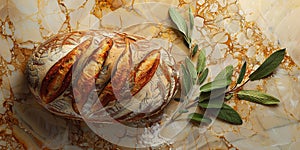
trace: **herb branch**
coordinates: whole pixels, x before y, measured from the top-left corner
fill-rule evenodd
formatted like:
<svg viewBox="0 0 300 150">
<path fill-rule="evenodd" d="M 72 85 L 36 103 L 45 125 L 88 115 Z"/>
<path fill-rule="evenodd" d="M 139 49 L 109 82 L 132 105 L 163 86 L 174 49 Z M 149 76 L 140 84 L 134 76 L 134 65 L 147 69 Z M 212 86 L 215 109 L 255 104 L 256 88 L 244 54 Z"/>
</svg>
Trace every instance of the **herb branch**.
<svg viewBox="0 0 300 150">
<path fill-rule="evenodd" d="M 213 81 L 205 83 L 209 70 L 206 66 L 206 58 L 204 50 L 199 50 L 199 47 L 196 43 L 194 47 L 191 36 L 194 25 L 194 17 L 190 8 L 189 11 L 189 28 L 183 17 L 173 8 L 169 8 L 169 14 L 171 19 L 179 31 L 181 32 L 190 51 L 189 58 L 187 57 L 181 67 L 182 76 L 181 81 L 182 86 L 183 98 L 178 101 L 183 104 L 176 111 L 171 119 L 174 120 L 179 117 L 183 113 L 188 113 L 188 109 L 196 106 L 202 110 L 206 110 L 219 119 L 232 124 L 241 125 L 243 122 L 237 111 L 225 103 L 232 99 L 236 94 L 236 98 L 264 105 L 274 105 L 279 104 L 280 101 L 276 98 L 260 91 L 252 90 L 243 90 L 244 85 L 251 81 L 263 79 L 271 75 L 274 71 L 281 63 L 284 58 L 286 49 L 279 50 L 270 55 L 259 67 L 249 75 L 248 79 L 245 79 L 247 70 L 247 65 L 246 61 L 242 66 L 237 79 L 234 84 L 233 83 L 232 79 L 234 67 L 230 65 L 221 70 L 217 75 Z M 188 115 L 189 120 L 194 123 L 204 123 L 208 124 L 211 123 L 211 119 L 200 113 L 194 113 L 194 112 Z M 190 59 L 195 56 L 196 53 L 199 53 L 196 65 Z M 228 88 L 233 84 L 234 86 L 230 89 Z"/>
</svg>

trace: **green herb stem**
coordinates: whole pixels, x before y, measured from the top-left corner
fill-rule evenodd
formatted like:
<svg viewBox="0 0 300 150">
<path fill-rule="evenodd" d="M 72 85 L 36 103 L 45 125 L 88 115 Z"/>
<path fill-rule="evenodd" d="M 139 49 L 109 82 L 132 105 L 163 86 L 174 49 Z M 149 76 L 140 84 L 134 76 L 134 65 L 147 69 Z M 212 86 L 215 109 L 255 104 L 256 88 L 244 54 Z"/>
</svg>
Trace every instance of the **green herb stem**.
<svg viewBox="0 0 300 150">
<path fill-rule="evenodd" d="M 238 91 L 240 89 L 247 84 L 250 80 L 249 78 L 248 80 L 244 82 L 244 83 L 237 87 L 237 84 L 235 84 L 235 86 L 230 90 L 225 93 L 227 94 Z"/>
<path fill-rule="evenodd" d="M 194 25 L 194 17 L 191 8 L 189 10 L 189 27 L 181 14 L 176 11 L 175 8 L 169 8 L 169 14 L 171 19 L 181 33 L 189 50 L 189 58 L 186 58 L 185 63 L 181 65 L 182 75 L 182 92 L 183 94 L 180 99 L 173 99 L 179 101 L 178 109 L 172 114 L 170 121 L 166 125 L 174 121 L 184 113 L 187 113 L 189 108 L 196 107 L 202 109 L 214 109 L 221 108 L 217 118 L 232 124 L 239 125 L 243 123 L 243 122 L 239 114 L 232 108 L 224 103 L 220 107 L 217 105 L 207 105 L 211 99 L 215 102 L 222 99 L 229 100 L 235 95 L 236 95 L 238 99 L 245 100 L 265 105 L 275 105 L 279 103 L 279 99 L 259 91 L 249 90 L 243 90 L 243 88 L 248 82 L 262 79 L 269 76 L 281 63 L 285 56 L 286 49 L 279 50 L 270 55 L 254 72 L 250 74 L 247 80 L 243 83 L 247 69 L 247 64 L 245 61 L 234 86 L 229 91 L 228 88 L 232 82 L 232 78 L 234 69 L 232 65 L 230 65 L 225 68 L 216 76 L 214 80 L 203 85 L 202 85 L 207 78 L 208 72 L 209 71 L 206 67 L 206 56 L 205 51 L 199 49 L 199 45 L 193 44 L 193 40 L 191 37 Z M 205 118 L 202 114 L 195 113 L 191 113 L 188 118 L 198 123 L 201 122 L 211 122 L 209 118 Z M 191 60 L 198 51 L 199 53 L 196 68 Z M 213 91 L 217 93 L 214 97 L 210 95 Z M 199 94 L 197 98 L 195 98 L 197 94 Z"/>
</svg>

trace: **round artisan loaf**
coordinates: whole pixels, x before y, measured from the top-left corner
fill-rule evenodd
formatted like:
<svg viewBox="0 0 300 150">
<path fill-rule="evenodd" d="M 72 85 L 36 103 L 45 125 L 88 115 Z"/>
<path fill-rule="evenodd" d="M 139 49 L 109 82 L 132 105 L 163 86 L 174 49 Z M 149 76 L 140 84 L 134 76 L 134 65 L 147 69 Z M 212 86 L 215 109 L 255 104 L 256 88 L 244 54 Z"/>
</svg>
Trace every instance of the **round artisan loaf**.
<svg viewBox="0 0 300 150">
<path fill-rule="evenodd" d="M 164 108 L 169 102 L 176 92 L 178 85 L 178 72 L 174 69 L 175 61 L 166 48 L 162 47 L 161 40 L 157 39 L 147 40 L 145 38 L 124 33 L 110 32 L 99 30 L 91 30 L 87 31 L 78 31 L 56 35 L 40 45 L 33 54 L 27 65 L 27 77 L 30 89 L 40 104 L 53 113 L 70 118 L 81 119 L 85 119 L 97 122 L 104 122 L 114 120 L 121 122 L 132 122 L 144 120 L 151 122 L 153 117 L 161 113 Z"/>
</svg>

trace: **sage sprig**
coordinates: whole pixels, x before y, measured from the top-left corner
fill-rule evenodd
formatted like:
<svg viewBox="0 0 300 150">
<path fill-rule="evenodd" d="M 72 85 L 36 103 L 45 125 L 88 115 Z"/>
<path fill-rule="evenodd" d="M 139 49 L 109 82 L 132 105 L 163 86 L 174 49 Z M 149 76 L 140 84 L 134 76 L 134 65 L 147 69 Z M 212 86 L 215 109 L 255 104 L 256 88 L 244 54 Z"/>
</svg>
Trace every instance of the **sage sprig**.
<svg viewBox="0 0 300 150">
<path fill-rule="evenodd" d="M 185 94 L 183 95 L 187 95 L 191 88 L 192 88 L 192 84 L 193 84 L 192 78 L 187 69 L 185 66 L 185 65 L 182 64 L 181 66 L 182 74 L 183 75 L 182 78 L 182 83 L 184 91 Z"/>
<path fill-rule="evenodd" d="M 241 69 L 239 76 L 237 80 L 237 84 L 239 84 L 243 81 L 246 71 L 247 64 L 245 61 Z"/>
<path fill-rule="evenodd" d="M 280 103 L 279 99 L 259 91 L 251 90 L 243 90 L 244 85 L 251 81 L 263 79 L 273 73 L 274 71 L 280 64 L 284 58 L 285 54 L 285 49 L 279 50 L 270 55 L 255 71 L 248 76 L 247 74 L 247 62 L 244 62 L 239 72 L 239 75 L 234 85 L 232 79 L 235 68 L 231 65 L 227 66 L 217 74 L 214 80 L 205 83 L 210 69 L 206 67 L 206 58 L 204 50 L 199 49 L 199 45 L 192 46 L 191 34 L 194 26 L 194 18 L 191 9 L 189 9 L 189 18 L 190 22 L 188 27 L 184 19 L 174 8 L 169 8 L 169 14 L 171 19 L 182 34 L 187 43 L 190 50 L 190 58 L 186 58 L 183 65 L 181 63 L 182 77 L 181 81 L 183 93 L 183 98 L 177 99 L 182 104 L 178 110 L 178 114 L 189 113 L 188 108 L 196 106 L 203 110 L 207 110 L 211 115 L 209 116 L 214 116 L 220 120 L 236 125 L 241 125 L 243 122 L 241 117 L 235 109 L 225 103 L 234 98 L 264 105 L 276 105 Z M 209 124 L 212 120 L 200 113 L 193 112 L 188 115 L 188 119 L 192 122 Z M 196 67 L 191 59 L 199 51 Z M 194 95 L 193 92 L 198 92 L 200 95 L 196 98 L 189 95 Z M 195 91 L 195 86 L 199 89 Z M 231 89 L 228 88 L 232 85 Z M 187 104 L 191 102 L 191 105 Z"/>
<path fill-rule="evenodd" d="M 205 123 L 210 124 L 212 121 L 210 118 L 206 117 L 202 114 L 196 113 L 192 113 L 188 115 L 188 117 L 192 122 L 199 123 Z"/>
<path fill-rule="evenodd" d="M 219 73 L 218 73 L 214 80 L 230 80 L 230 82 L 233 74 L 233 67 L 234 66 L 230 65 L 226 67 Z"/>
<path fill-rule="evenodd" d="M 217 116 L 218 119 L 225 121 L 229 123 L 237 125 L 241 125 L 243 122 L 240 116 L 234 109 L 229 106 L 225 104 L 223 104 L 223 106 L 220 110 L 218 115 Z"/>
<path fill-rule="evenodd" d="M 270 56 L 260 65 L 258 69 L 249 76 L 249 79 L 252 81 L 261 79 L 268 76 L 269 75 L 278 67 L 284 58 L 286 49 L 282 49 L 277 51 Z"/>
<path fill-rule="evenodd" d="M 202 73 L 202 72 L 204 69 L 206 65 L 206 60 L 205 51 L 203 50 L 201 51 L 200 51 L 197 62 L 197 72 L 198 74 Z M 196 46 L 198 50 L 198 45 L 196 45 Z"/>
<path fill-rule="evenodd" d="M 208 109 L 209 112 L 214 115 L 219 119 L 227 122 L 233 124 L 237 125 L 241 125 L 243 122 L 240 116 L 233 108 L 228 105 L 224 103 L 216 102 L 212 102 L 204 101 L 199 103 L 199 106 L 203 108 Z M 218 112 L 217 114 L 215 113 Z"/>
<path fill-rule="evenodd" d="M 201 87 L 200 86 L 200 91 L 203 92 L 207 92 L 222 88 L 224 88 L 230 84 L 231 82 L 231 80 L 225 79 L 223 80 L 217 80 L 210 82 L 206 84 Z"/>
<path fill-rule="evenodd" d="M 227 88 L 224 87 L 224 88 L 215 89 L 211 91 L 207 92 L 201 92 L 199 98 L 199 102 L 207 100 L 216 100 L 221 98 L 221 100 L 224 99 L 224 98 L 226 91 Z"/>
<path fill-rule="evenodd" d="M 185 61 L 186 67 L 188 71 L 188 73 L 189 73 L 193 84 L 195 84 L 197 77 L 197 73 L 195 67 L 193 63 L 190 59 L 186 58 Z"/>
<path fill-rule="evenodd" d="M 239 99 L 245 100 L 256 103 L 266 105 L 271 105 L 278 104 L 280 101 L 276 98 L 272 96 L 266 94 L 259 91 L 249 90 L 242 90 L 237 93 Z"/>
<path fill-rule="evenodd" d="M 197 52 L 199 48 L 198 44 L 197 46 L 196 44 L 193 48 L 192 52 L 191 57 L 194 57 Z"/>
<path fill-rule="evenodd" d="M 169 10 L 169 14 L 172 20 L 175 24 L 177 28 L 180 32 L 186 36 L 188 35 L 188 28 L 186 23 L 184 19 L 175 9 L 176 8 L 170 8 Z"/>
<path fill-rule="evenodd" d="M 198 85 L 199 85 L 203 84 L 207 77 L 208 76 L 209 70 L 207 67 L 202 73 L 201 71 L 201 75 L 200 73 L 198 80 Z"/>
<path fill-rule="evenodd" d="M 192 45 L 191 36 L 193 28 L 193 27 L 188 28 L 186 21 L 184 19 L 181 14 L 176 11 L 175 8 L 170 8 L 169 11 L 169 15 L 171 19 L 176 26 L 177 28 L 184 36 L 183 36 L 185 40 L 188 45 L 188 48 L 191 49 Z M 194 21 L 191 10 L 190 8 L 189 16 L 190 18 L 190 26 L 194 26 Z"/>
</svg>

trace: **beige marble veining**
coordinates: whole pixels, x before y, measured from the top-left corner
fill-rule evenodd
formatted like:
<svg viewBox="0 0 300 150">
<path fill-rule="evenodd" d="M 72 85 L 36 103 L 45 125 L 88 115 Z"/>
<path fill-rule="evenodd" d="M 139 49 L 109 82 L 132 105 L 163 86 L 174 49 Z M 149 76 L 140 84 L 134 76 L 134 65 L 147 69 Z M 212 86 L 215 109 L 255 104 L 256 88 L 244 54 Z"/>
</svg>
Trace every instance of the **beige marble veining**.
<svg viewBox="0 0 300 150">
<path fill-rule="evenodd" d="M 195 29 L 193 33 L 194 40 L 202 48 L 206 50 L 211 77 L 227 65 L 231 64 L 237 67 L 236 76 L 243 61 L 247 61 L 249 70 L 256 67 L 272 52 L 282 47 L 287 47 L 289 56 L 271 78 L 247 84 L 245 88 L 250 89 L 259 89 L 279 98 L 282 102 L 276 107 L 268 107 L 237 100 L 230 101 L 229 105 L 233 106 L 242 116 L 244 123 L 240 126 L 234 126 L 223 122 L 217 121 L 204 132 L 202 128 L 182 125 L 183 131 L 162 148 L 181 149 L 295 149 L 300 147 L 299 120 L 300 115 L 299 110 L 300 71 L 298 66 L 300 61 L 299 44 L 299 20 L 299 5 L 297 0 L 287 1 L 277 1 L 257 0 L 253 1 L 241 0 L 200 0 L 196 1 L 170 0 L 159 1 L 155 0 L 80 0 L 76 1 L 66 0 L 26 0 L 22 1 L 12 0 L 0 0 L 0 88 L 0 149 L 39 149 L 43 148 L 62 149 L 83 149 L 92 148 L 96 149 L 105 148 L 113 149 L 119 147 L 107 142 L 91 131 L 83 122 L 68 120 L 51 114 L 34 102 L 34 98 L 29 94 L 24 75 L 25 65 L 29 57 L 38 44 L 57 33 L 81 30 L 104 28 L 139 34 L 149 38 L 153 37 L 166 39 L 179 47 L 183 48 L 182 52 L 173 51 L 172 53 L 178 61 L 183 58 L 179 55 L 184 55 L 186 50 L 179 35 L 169 27 L 175 27 L 168 18 L 167 10 L 169 6 L 180 6 L 182 14 L 186 13 L 190 3 L 195 14 Z M 180 128 L 182 123 L 178 122 L 175 127 Z M 175 102 L 170 105 L 177 106 Z"/>
<path fill-rule="evenodd" d="M 251 21 L 255 21 L 267 37 L 272 40 L 280 42 L 281 46 L 286 47 L 288 52 L 297 64 L 300 65 L 300 55 L 298 46 L 299 44 L 299 37 L 300 33 L 298 29 L 300 23 L 298 19 L 294 19 L 299 17 L 300 7 L 300 2 L 296 0 L 285 1 L 283 0 L 274 0 L 270 1 L 266 0 L 255 0 L 253 1 L 241 0 L 240 4 L 245 13 L 246 20 Z"/>
</svg>

